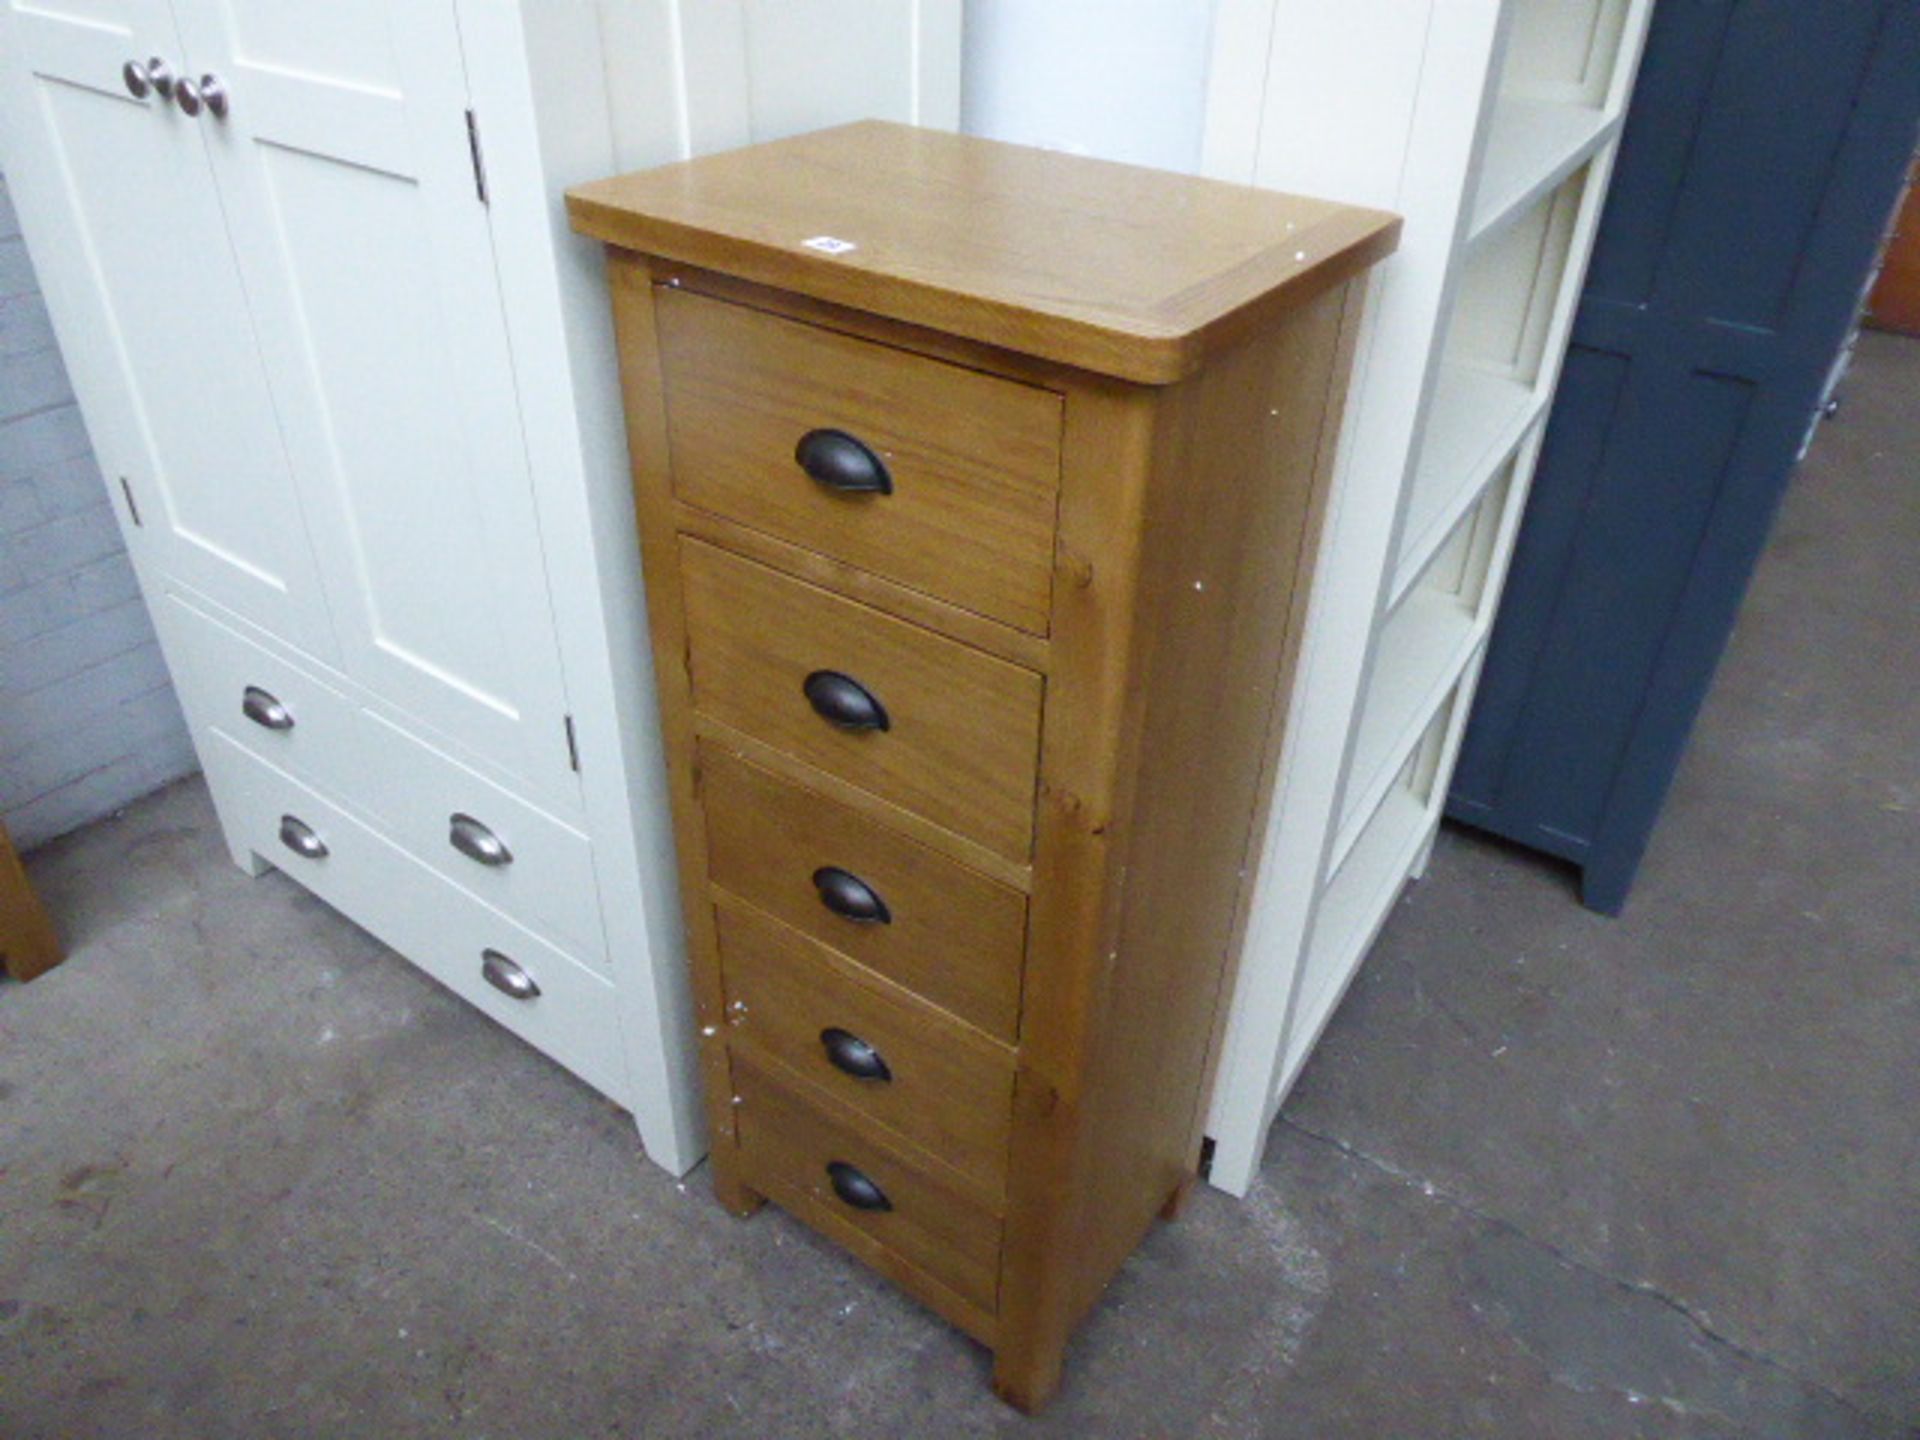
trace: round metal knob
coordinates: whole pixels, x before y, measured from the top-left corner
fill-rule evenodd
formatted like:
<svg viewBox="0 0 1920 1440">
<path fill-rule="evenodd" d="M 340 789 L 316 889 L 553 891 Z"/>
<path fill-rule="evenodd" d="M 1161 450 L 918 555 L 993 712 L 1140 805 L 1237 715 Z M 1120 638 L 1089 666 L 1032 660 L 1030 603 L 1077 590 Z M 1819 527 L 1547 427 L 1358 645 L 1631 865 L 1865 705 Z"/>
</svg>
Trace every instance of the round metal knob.
<svg viewBox="0 0 1920 1440">
<path fill-rule="evenodd" d="M 170 67 L 161 57 L 150 57 L 145 67 L 145 78 L 153 90 L 164 99 L 171 98 L 175 87 L 175 77 Z"/>
<path fill-rule="evenodd" d="M 217 119 L 225 120 L 229 112 L 229 95 L 223 83 L 216 75 L 209 73 L 201 77 L 198 88 L 200 97 L 204 102 L 209 112 Z"/>
<path fill-rule="evenodd" d="M 202 98 L 198 87 L 193 80 L 184 78 L 175 82 L 172 98 L 182 113 L 190 117 L 198 116 L 202 108 Z"/>
<path fill-rule="evenodd" d="M 144 99 L 152 91 L 145 67 L 136 60 L 128 60 L 123 67 L 122 73 L 124 86 L 133 97 Z"/>
</svg>

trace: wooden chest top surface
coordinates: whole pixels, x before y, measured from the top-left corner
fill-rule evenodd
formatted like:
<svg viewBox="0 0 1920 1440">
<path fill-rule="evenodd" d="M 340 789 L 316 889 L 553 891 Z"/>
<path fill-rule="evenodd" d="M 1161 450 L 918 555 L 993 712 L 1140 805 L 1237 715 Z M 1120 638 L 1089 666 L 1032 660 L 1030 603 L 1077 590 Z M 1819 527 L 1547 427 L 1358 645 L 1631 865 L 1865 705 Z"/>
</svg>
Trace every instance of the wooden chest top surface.
<svg viewBox="0 0 1920 1440">
<path fill-rule="evenodd" d="M 1342 204 L 872 120 L 582 185 L 567 192 L 573 227 L 614 246 L 678 261 L 1123 379 L 1159 385 L 1191 373 L 1210 352 L 1374 264 L 1397 244 L 1399 220 L 1388 214 Z"/>
</svg>

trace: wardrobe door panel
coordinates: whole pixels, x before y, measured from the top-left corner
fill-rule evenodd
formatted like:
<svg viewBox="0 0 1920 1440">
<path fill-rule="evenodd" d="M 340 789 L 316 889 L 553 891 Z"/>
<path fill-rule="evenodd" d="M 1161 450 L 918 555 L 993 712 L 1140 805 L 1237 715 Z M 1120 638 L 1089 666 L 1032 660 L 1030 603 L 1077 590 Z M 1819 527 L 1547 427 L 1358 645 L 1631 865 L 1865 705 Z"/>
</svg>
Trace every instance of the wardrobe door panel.
<svg viewBox="0 0 1920 1440">
<path fill-rule="evenodd" d="M 304 493 L 314 515 L 346 671 L 379 695 L 535 791 L 578 805 L 564 726 L 564 695 L 535 509 L 483 201 L 472 156 L 460 39 L 449 0 L 343 0 L 321 7 L 282 0 L 175 0 L 195 70 L 217 76 L 227 113 L 201 115 L 260 329 L 261 345 Z"/>
<path fill-rule="evenodd" d="M 0 8 L 0 101 L 9 134 L 9 173 L 98 454 L 130 516 L 138 515 L 135 552 L 185 585 L 321 657 L 334 652 L 308 537 L 200 132 L 146 77 L 152 59 L 182 71 L 182 51 L 166 6 L 151 0 L 69 0 Z"/>
</svg>

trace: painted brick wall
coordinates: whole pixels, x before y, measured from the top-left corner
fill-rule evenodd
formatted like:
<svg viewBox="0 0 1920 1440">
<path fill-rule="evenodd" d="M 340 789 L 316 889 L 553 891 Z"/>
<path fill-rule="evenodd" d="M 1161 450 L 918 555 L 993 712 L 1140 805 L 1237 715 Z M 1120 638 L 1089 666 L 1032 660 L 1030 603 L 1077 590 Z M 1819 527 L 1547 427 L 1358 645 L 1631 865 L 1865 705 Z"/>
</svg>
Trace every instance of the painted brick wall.
<svg viewBox="0 0 1920 1440">
<path fill-rule="evenodd" d="M 0 814 L 23 849 L 65 833 L 198 767 L 59 354 L 7 192 L 0 176 Z"/>
</svg>

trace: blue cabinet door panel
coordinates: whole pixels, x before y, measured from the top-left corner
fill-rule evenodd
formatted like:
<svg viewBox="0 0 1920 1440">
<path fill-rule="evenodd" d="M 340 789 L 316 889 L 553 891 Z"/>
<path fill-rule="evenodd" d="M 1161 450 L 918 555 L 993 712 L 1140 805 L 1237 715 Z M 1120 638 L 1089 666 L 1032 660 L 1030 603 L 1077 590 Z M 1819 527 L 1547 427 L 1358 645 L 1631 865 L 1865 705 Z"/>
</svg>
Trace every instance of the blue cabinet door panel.
<svg viewBox="0 0 1920 1440">
<path fill-rule="evenodd" d="M 1658 7 L 1559 390 L 1449 801 L 1449 815 L 1581 864 L 1586 903 L 1613 912 L 1623 903 L 1898 193 L 1920 120 L 1920 4 L 1913 0 L 1664 0 Z"/>
</svg>

